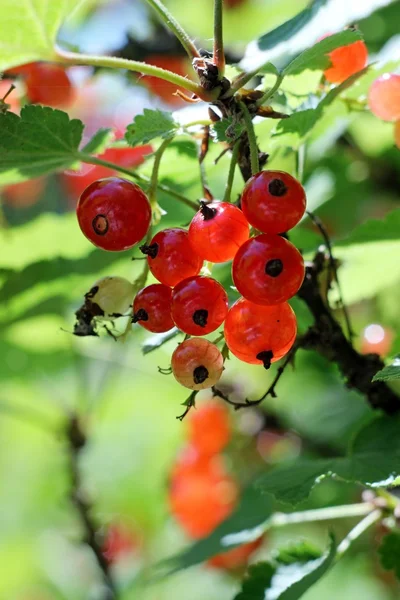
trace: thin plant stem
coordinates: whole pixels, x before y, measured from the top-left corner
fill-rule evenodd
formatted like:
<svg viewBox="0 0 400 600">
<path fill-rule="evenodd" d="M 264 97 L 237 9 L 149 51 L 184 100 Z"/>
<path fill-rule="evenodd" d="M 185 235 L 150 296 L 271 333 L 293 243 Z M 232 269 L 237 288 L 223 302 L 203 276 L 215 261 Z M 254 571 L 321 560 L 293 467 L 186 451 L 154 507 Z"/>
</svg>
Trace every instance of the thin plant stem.
<svg viewBox="0 0 400 600">
<path fill-rule="evenodd" d="M 382 511 L 377 508 L 371 512 L 361 521 L 356 525 L 342 541 L 338 546 L 336 554 L 335 561 L 339 560 L 347 551 L 350 547 L 353 542 L 358 538 L 373 525 L 379 521 L 382 517 Z"/>
<path fill-rule="evenodd" d="M 148 185 L 150 184 L 150 179 L 133 171 L 118 165 L 91 155 L 79 152 L 78 151 L 76 158 L 82 162 L 107 167 L 111 169 L 122 173 L 137 180 L 140 183 Z M 196 211 L 198 210 L 198 205 L 196 202 L 192 201 L 174 190 L 163 184 L 158 183 L 157 186 L 158 189 L 173 197 L 190 208 Z"/>
<path fill-rule="evenodd" d="M 224 75 L 225 67 L 225 61 L 223 39 L 223 0 L 214 0 L 214 35 L 213 58 L 214 63 L 218 68 L 219 74 L 221 77 Z"/>
<path fill-rule="evenodd" d="M 264 95 L 259 99 L 258 99 L 256 103 L 258 107 L 262 105 L 270 99 L 279 88 L 283 80 L 284 76 L 280 74 L 281 75 L 278 75 L 274 84 L 273 87 L 266 91 Z"/>
<path fill-rule="evenodd" d="M 321 521 L 338 519 L 368 515 L 374 510 L 375 506 L 373 503 L 364 502 L 362 503 L 336 506 L 289 513 L 275 513 L 268 522 L 270 527 L 278 527 L 300 523 Z"/>
<path fill-rule="evenodd" d="M 153 210 L 156 204 L 156 194 L 158 183 L 159 170 L 161 163 L 162 157 L 169 144 L 171 143 L 173 138 L 171 137 L 164 140 L 154 154 L 154 160 L 152 172 L 150 180 L 150 184 L 148 190 L 148 194 L 149 200 Z"/>
<path fill-rule="evenodd" d="M 259 159 L 257 143 L 255 132 L 251 116 L 246 105 L 242 102 L 239 103 L 242 113 L 242 114 L 248 136 L 250 152 L 251 170 L 253 175 L 259 172 Z"/>
<path fill-rule="evenodd" d="M 235 171 L 238 160 L 240 141 L 237 141 L 233 147 L 231 158 L 226 186 L 224 195 L 223 202 L 231 202 L 231 196 L 232 188 L 234 180 Z"/>
<path fill-rule="evenodd" d="M 297 153 L 297 178 L 300 183 L 302 183 L 304 178 L 304 174 L 306 158 L 306 144 L 304 143 L 300 145 L 300 146 Z"/>
<path fill-rule="evenodd" d="M 210 101 L 214 97 L 212 93 L 206 91 L 198 84 L 188 79 L 170 71 L 142 62 L 129 60 L 124 58 L 93 55 L 88 55 L 70 52 L 56 47 L 55 60 L 67 65 L 85 65 L 116 69 L 123 69 L 140 73 L 146 75 L 157 77 L 183 88 L 191 92 L 200 98 L 206 101 Z"/>
<path fill-rule="evenodd" d="M 200 57 L 199 51 L 187 33 L 168 10 L 160 0 L 146 0 L 149 5 L 158 13 L 162 21 L 174 34 L 186 51 L 190 58 Z"/>
</svg>

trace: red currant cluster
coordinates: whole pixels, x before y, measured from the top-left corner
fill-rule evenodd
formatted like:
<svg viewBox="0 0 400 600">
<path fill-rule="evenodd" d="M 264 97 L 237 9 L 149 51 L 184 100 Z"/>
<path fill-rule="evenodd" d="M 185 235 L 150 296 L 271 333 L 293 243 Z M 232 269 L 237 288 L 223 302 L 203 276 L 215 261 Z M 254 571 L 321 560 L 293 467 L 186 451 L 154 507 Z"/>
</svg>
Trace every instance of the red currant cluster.
<svg viewBox="0 0 400 600">
<path fill-rule="evenodd" d="M 396 145 L 400 150 L 400 74 L 386 73 L 381 76 L 374 81 L 369 90 L 368 101 L 371 112 L 376 116 L 382 120 L 395 122 L 394 135 Z"/>
<path fill-rule="evenodd" d="M 305 213 L 306 199 L 302 185 L 289 174 L 279 171 L 262 171 L 248 181 L 241 197 L 241 208 L 226 202 L 202 202 L 188 229 L 170 228 L 160 231 L 140 249 L 146 255 L 150 271 L 159 282 L 145 287 L 136 295 L 133 305 L 133 321 L 151 332 L 161 333 L 170 330 L 174 325 L 189 336 L 204 336 L 216 330 L 224 323 L 224 336 L 228 348 L 237 357 L 247 363 L 262 364 L 267 368 L 289 351 L 296 337 L 296 317 L 287 301 L 296 294 L 302 283 L 305 271 L 302 255 L 282 234 L 296 225 Z M 127 250 L 145 236 L 150 226 L 151 209 L 145 193 L 134 184 L 118 178 L 108 178 L 93 183 L 83 192 L 77 207 L 78 220 L 83 233 L 96 245 L 107 250 Z M 181 384 L 193 390 L 211 387 L 219 380 L 223 370 L 223 357 L 216 345 L 200 337 L 192 337 L 178 346 L 172 356 L 172 372 Z M 233 282 L 242 296 L 229 310 L 227 293 L 219 282 L 210 277 L 199 275 L 203 262 L 221 263 L 231 260 Z M 250 237 L 249 224 L 253 227 L 254 235 Z"/>
<path fill-rule="evenodd" d="M 232 436 L 228 412 L 225 406 L 212 400 L 208 400 L 190 414 L 187 420 L 187 443 L 178 457 L 171 471 L 169 491 L 169 505 L 173 515 L 187 535 L 192 539 L 199 539 L 207 536 L 234 511 L 239 492 L 239 487 L 236 481 L 228 472 L 223 453 Z M 212 566 L 232 570 L 246 564 L 250 556 L 262 543 L 262 537 L 254 541 L 243 545 L 226 553 L 214 556 L 207 563 Z"/>
</svg>

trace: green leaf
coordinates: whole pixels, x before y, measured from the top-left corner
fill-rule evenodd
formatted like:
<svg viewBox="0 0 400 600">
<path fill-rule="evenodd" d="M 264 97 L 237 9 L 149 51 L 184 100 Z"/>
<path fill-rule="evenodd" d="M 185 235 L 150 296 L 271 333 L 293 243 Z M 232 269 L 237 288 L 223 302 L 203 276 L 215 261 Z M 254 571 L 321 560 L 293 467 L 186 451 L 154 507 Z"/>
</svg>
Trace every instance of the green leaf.
<svg viewBox="0 0 400 600">
<path fill-rule="evenodd" d="M 367 16 L 379 8 L 396 0 L 364 0 L 360 2 L 342 2 L 339 8 L 336 0 L 314 0 L 308 7 L 286 22 L 247 45 L 245 56 L 239 66 L 245 71 L 258 69 L 262 72 L 264 63 L 271 62 L 281 68 L 291 62 L 299 53 L 308 48 L 324 35 L 337 31 L 341 31 L 344 27 L 352 24 Z"/>
<path fill-rule="evenodd" d="M 64 112 L 47 107 L 35 105 L 28 105 L 23 108 L 20 117 L 10 112 L 0 115 L 0 184 L 11 183 L 40 176 L 51 171 L 71 167 L 77 160 L 77 154 L 84 127 L 80 120 L 72 119 Z"/>
<path fill-rule="evenodd" d="M 382 539 L 382 543 L 378 551 L 380 556 L 380 560 L 382 567 L 386 570 L 393 570 L 397 578 L 400 579 L 400 532 L 396 531 L 392 531 Z"/>
<path fill-rule="evenodd" d="M 39 60 L 54 60 L 55 56 L 54 46 L 59 29 L 64 20 L 72 14 L 74 10 L 83 5 L 87 0 L 18 0 L 17 4 L 14 0 L 2 0 L 1 5 L 0 34 L 1 45 L 0 62 L 0 71 L 22 64 Z"/>
<path fill-rule="evenodd" d="M 158 137 L 165 138 L 171 137 L 179 128 L 179 124 L 174 121 L 171 113 L 166 112 L 159 110 L 144 109 L 143 114 L 136 116 L 132 124 L 128 126 L 125 136 L 128 143 L 132 146 L 147 143 Z"/>
<path fill-rule="evenodd" d="M 198 159 L 198 154 L 197 145 L 193 139 L 178 139 L 169 144 L 168 150 L 175 148 L 179 155 L 185 156 L 191 159 Z"/>
<path fill-rule="evenodd" d="M 397 283 L 400 279 L 400 262 L 398 258 L 400 251 L 400 209 L 390 212 L 383 220 L 370 220 L 354 229 L 350 236 L 343 240 L 337 242 L 334 247 L 334 253 L 341 263 L 339 274 L 345 303 L 349 304 L 373 297 L 386 288 Z M 330 298 L 334 303 L 338 298 L 337 289 L 330 292 Z"/>
<path fill-rule="evenodd" d="M 394 360 L 392 364 L 385 367 L 381 370 L 376 373 L 372 380 L 373 382 L 378 381 L 389 381 L 396 380 L 400 379 L 400 354 Z"/>
<path fill-rule="evenodd" d="M 274 562 L 266 562 L 255 564 L 250 567 L 242 585 L 242 590 L 233 600 L 264 600 L 268 598 L 275 600 L 297 600 L 328 571 L 334 560 L 336 552 L 335 540 L 331 539 L 330 547 L 322 556 L 306 544 L 300 543 L 298 547 L 292 546 L 288 552 L 282 551 Z M 282 553 L 285 560 L 279 559 Z"/>
<path fill-rule="evenodd" d="M 103 153 L 108 147 L 113 139 L 114 135 L 112 129 L 102 128 L 96 132 L 86 145 L 82 149 L 82 153 L 97 155 Z"/>
<path fill-rule="evenodd" d="M 400 474 L 400 439 L 398 433 L 400 425 L 400 417 L 378 416 L 358 432 L 350 448 L 346 457 L 313 460 L 309 459 L 300 459 L 291 464 L 283 465 L 265 474 L 258 480 L 257 485 L 262 491 L 273 495 L 277 500 L 294 505 L 305 499 L 316 484 L 324 478 L 335 475 L 348 482 L 356 482 L 373 487 L 388 485 Z"/>
<path fill-rule="evenodd" d="M 231 142 L 239 138 L 242 133 L 244 129 L 243 125 L 239 122 L 234 123 L 232 118 L 231 117 L 221 120 L 213 124 L 213 128 L 217 142 Z"/>
<path fill-rule="evenodd" d="M 256 539 L 263 533 L 263 527 L 272 513 L 273 508 L 272 499 L 264 496 L 254 486 L 249 486 L 243 493 L 239 505 L 233 514 L 218 527 L 213 532 L 209 537 L 199 540 L 181 553 L 162 562 L 155 567 L 164 570 L 167 575 L 200 563 L 215 555 L 232 549 L 237 546 Z"/>
<path fill-rule="evenodd" d="M 346 30 L 325 38 L 310 48 L 307 49 L 285 67 L 283 71 L 283 75 L 296 75 L 307 69 L 314 70 L 320 69 L 323 70 L 330 66 L 330 60 L 328 54 L 337 48 L 351 44 L 363 38 L 359 31 L 351 30 Z"/>
<path fill-rule="evenodd" d="M 294 113 L 287 118 L 279 121 L 276 132 L 273 137 L 279 136 L 285 134 L 295 134 L 301 138 L 306 136 L 312 129 L 317 122 L 323 115 L 325 110 L 339 95 L 350 87 L 361 77 L 366 73 L 369 67 L 366 68 L 354 74 L 339 85 L 331 89 L 321 101 L 315 109 L 308 109 L 299 111 Z"/>
</svg>

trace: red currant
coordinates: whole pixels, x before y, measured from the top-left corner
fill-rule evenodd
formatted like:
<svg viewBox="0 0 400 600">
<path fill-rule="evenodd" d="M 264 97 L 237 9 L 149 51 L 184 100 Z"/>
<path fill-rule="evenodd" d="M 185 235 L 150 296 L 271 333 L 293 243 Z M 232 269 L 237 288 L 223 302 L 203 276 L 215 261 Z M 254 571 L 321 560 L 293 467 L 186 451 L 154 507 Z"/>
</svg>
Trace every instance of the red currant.
<svg viewBox="0 0 400 600">
<path fill-rule="evenodd" d="M 178 106 L 183 104 L 182 99 L 178 96 L 176 94 L 177 89 L 182 89 L 183 93 L 185 90 L 181 88 L 177 88 L 175 84 L 165 81 L 157 77 L 147 75 L 142 77 L 141 80 L 152 93 L 160 97 L 165 102 L 173 106 Z M 191 70 L 190 64 L 186 59 L 179 56 L 156 54 L 146 56 L 145 62 L 148 64 L 156 66 L 173 72 L 186 78 Z"/>
<path fill-rule="evenodd" d="M 190 241 L 197 254 L 204 260 L 219 263 L 231 260 L 235 255 L 238 249 L 249 237 L 249 226 L 247 221 L 241 210 L 232 204 L 214 201 L 208 204 L 202 202 L 202 207 L 194 217 L 191 222 L 188 233 Z"/>
<path fill-rule="evenodd" d="M 369 106 L 372 113 L 379 118 L 386 121 L 395 121 L 400 119 L 400 75 L 386 73 L 374 81 L 370 88 L 368 98 Z"/>
<path fill-rule="evenodd" d="M 140 548 L 141 542 L 140 538 L 129 528 L 125 525 L 117 523 L 113 523 L 108 529 L 106 538 L 103 549 L 103 554 L 109 562 L 116 562 L 125 556 L 131 554 Z"/>
<path fill-rule="evenodd" d="M 369 324 L 364 330 L 362 335 L 361 352 L 363 354 L 375 353 L 383 357 L 388 355 L 391 349 L 393 338 L 393 332 L 379 324 Z"/>
<path fill-rule="evenodd" d="M 193 390 L 199 390 L 212 387 L 220 379 L 223 369 L 223 358 L 221 353 L 217 347 L 206 339 L 198 338 L 193 338 L 185 341 L 178 345 L 172 356 L 171 363 L 173 373 L 177 381 L 182 385 Z"/>
<path fill-rule="evenodd" d="M 140 241 L 146 234 L 149 228 L 151 220 L 151 208 L 146 195 L 137 185 L 126 180 L 116 177 L 110 177 L 93 182 L 82 194 L 77 205 L 77 216 L 80 227 L 85 236 L 95 245 L 105 250 L 114 251 L 127 250 Z"/>
<path fill-rule="evenodd" d="M 368 58 L 368 51 L 364 42 L 360 40 L 349 45 L 337 48 L 327 55 L 330 57 L 331 66 L 324 71 L 325 78 L 331 83 L 341 83 L 354 74 L 361 70 L 366 66 Z"/>
<path fill-rule="evenodd" d="M 188 428 L 188 437 L 191 443 L 201 455 L 212 456 L 218 454 L 225 448 L 229 441 L 231 436 L 231 430 L 229 416 L 226 406 L 219 402 L 212 400 L 208 400 L 189 413 L 187 422 Z"/>
<path fill-rule="evenodd" d="M 289 174 L 282 171 L 262 171 L 251 178 L 247 183 L 242 194 L 241 205 L 244 215 L 252 226 L 265 233 L 279 234 L 287 231 L 295 226 L 303 216 L 306 208 L 306 199 L 305 192 L 301 184 Z"/>
<path fill-rule="evenodd" d="M 226 317 L 228 310 L 228 298 L 224 289 L 220 283 L 209 277 L 194 276 L 183 280 L 174 288 L 172 295 L 172 305 L 171 314 L 176 326 L 188 335 L 205 335 L 212 332 L 222 324 Z"/>
<path fill-rule="evenodd" d="M 240 248 L 233 261 L 232 270 L 233 281 L 239 292 L 247 299 L 257 304 L 270 305 L 282 303 L 295 295 L 301 286 L 305 273 L 304 261 L 299 251 L 291 243 L 281 236 L 263 234 L 250 239 Z"/>
<path fill-rule="evenodd" d="M 139 291 L 134 300 L 133 307 L 134 313 L 133 318 L 133 322 L 138 323 L 147 330 L 156 333 L 160 333 L 168 331 L 175 326 L 171 316 L 171 300 L 172 292 L 171 288 L 162 284 L 152 284 Z"/>
<path fill-rule="evenodd" d="M 295 314 L 288 303 L 284 303 L 271 306 L 259 306 L 241 297 L 229 310 L 224 329 L 226 343 L 230 351 L 239 359 L 250 364 L 263 364 L 265 368 L 269 368 L 270 364 L 280 359 L 289 351 L 295 340 L 297 329 Z"/>
<path fill-rule="evenodd" d="M 58 65 L 37 62 L 26 66 L 25 79 L 27 97 L 31 103 L 37 103 L 47 105 L 53 107 L 63 107 L 67 106 L 72 102 L 74 95 L 74 90 L 69 77 L 65 69 Z"/>
<path fill-rule="evenodd" d="M 189 536 L 195 539 L 204 537 L 209 534 L 225 519 L 231 514 L 235 506 L 238 493 L 238 486 L 226 471 L 224 465 L 219 459 L 220 457 L 214 456 L 202 461 L 191 469 L 174 469 L 170 482 L 169 501 L 172 512 L 181 526 Z"/>
<path fill-rule="evenodd" d="M 195 252 L 190 242 L 186 231 L 179 228 L 170 228 L 159 232 L 154 236 L 149 245 L 141 246 L 141 251 L 149 257 L 147 258 L 150 270 L 156 279 L 162 283 L 172 287 L 176 285 L 184 279 L 199 274 L 203 261 Z"/>
</svg>

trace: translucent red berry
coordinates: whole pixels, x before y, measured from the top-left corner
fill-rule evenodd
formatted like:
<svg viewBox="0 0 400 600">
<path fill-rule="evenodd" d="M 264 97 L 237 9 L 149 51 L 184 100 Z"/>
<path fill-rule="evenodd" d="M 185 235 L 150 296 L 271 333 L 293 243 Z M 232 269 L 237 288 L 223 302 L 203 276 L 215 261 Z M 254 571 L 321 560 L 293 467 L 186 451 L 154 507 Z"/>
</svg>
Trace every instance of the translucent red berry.
<svg viewBox="0 0 400 600">
<path fill-rule="evenodd" d="M 171 307 L 172 291 L 169 287 L 162 284 L 152 284 L 139 291 L 134 300 L 133 307 L 134 314 L 132 319 L 134 323 L 138 323 L 147 330 L 155 333 L 159 333 L 168 331 L 175 326 L 171 316 Z"/>
<path fill-rule="evenodd" d="M 251 178 L 247 183 L 242 194 L 241 203 L 242 211 L 251 225 L 260 231 L 267 233 L 278 234 L 283 233 L 294 227 L 301 220 L 306 208 L 306 197 L 305 192 L 300 182 L 286 172 L 280 171 L 262 171 Z"/>
<path fill-rule="evenodd" d="M 281 303 L 289 299 L 297 293 L 303 281 L 305 273 L 304 261 L 299 251 L 288 241 L 284 238 L 276 235 L 263 234 L 250 239 L 240 248 L 233 261 L 232 270 L 233 281 L 239 292 L 247 299 L 257 304 L 270 305 Z"/>
<path fill-rule="evenodd" d="M 182 93 L 186 91 L 182 88 L 179 88 L 174 84 L 153 76 L 146 75 L 140 79 L 150 91 L 161 98 L 165 102 L 173 106 L 178 106 L 183 104 L 183 100 L 176 94 L 177 89 L 181 89 Z M 171 71 L 186 78 L 193 71 L 190 62 L 180 56 L 161 54 L 152 54 L 145 58 L 145 63 L 152 65 Z"/>
<path fill-rule="evenodd" d="M 22 75 L 25 76 L 26 93 L 31 103 L 37 103 L 53 107 L 66 107 L 72 102 L 74 95 L 74 89 L 70 79 L 65 69 L 58 65 L 37 62 L 25 66 L 25 74 L 22 70 Z"/>
<path fill-rule="evenodd" d="M 192 220 L 188 230 L 190 240 L 196 252 L 202 259 L 216 263 L 224 262 L 232 259 L 235 255 L 238 249 L 249 237 L 249 225 L 242 211 L 234 205 L 229 203 L 215 201 L 209 204 L 203 203 L 201 208 Z"/>
<path fill-rule="evenodd" d="M 239 359 L 250 364 L 263 364 L 265 368 L 269 368 L 270 364 L 280 359 L 289 351 L 295 340 L 297 329 L 295 314 L 288 303 L 284 303 L 271 306 L 263 306 L 254 304 L 241 297 L 229 310 L 224 329 L 226 343 L 230 351 Z"/>
<path fill-rule="evenodd" d="M 393 340 L 393 332 L 379 324 L 373 323 L 364 328 L 362 335 L 361 348 L 361 353 L 364 354 L 374 353 L 384 357 L 388 355 L 391 349 Z"/>
<path fill-rule="evenodd" d="M 189 413 L 187 420 L 188 436 L 191 445 L 195 447 L 199 454 L 210 456 L 220 453 L 228 444 L 231 437 L 231 429 L 229 415 L 227 408 L 220 402 L 213 400 L 206 400 Z"/>
<path fill-rule="evenodd" d="M 368 101 L 371 112 L 380 119 L 387 121 L 395 121 L 400 119 L 400 75 L 386 73 L 374 81 L 370 88 L 368 96 Z"/>
<path fill-rule="evenodd" d="M 162 283 L 172 287 L 178 284 L 182 280 L 195 275 L 199 273 L 203 263 L 202 259 L 196 254 L 189 240 L 188 234 L 185 230 L 178 228 L 170 228 L 159 232 L 153 237 L 149 245 L 142 246 L 141 251 L 146 254 L 150 270 L 156 279 Z"/>
<path fill-rule="evenodd" d="M 229 475 L 219 457 L 215 456 L 204 459 L 191 470 L 187 468 L 183 471 L 175 468 L 170 481 L 169 498 L 171 511 L 185 532 L 194 539 L 201 538 L 209 534 L 225 519 L 232 513 L 236 503 L 238 492 L 237 484 Z"/>
<path fill-rule="evenodd" d="M 228 311 L 228 297 L 222 285 L 214 279 L 207 277 L 195 276 L 182 280 L 174 289 L 172 295 L 172 305 L 171 314 L 176 326 L 184 332 L 190 335 L 205 335 L 217 329 L 224 321 Z"/>
<path fill-rule="evenodd" d="M 119 523 L 114 523 L 108 528 L 106 537 L 103 548 L 103 554 L 109 562 L 116 562 L 125 556 L 129 555 L 140 549 L 141 541 L 131 528 Z"/>
<path fill-rule="evenodd" d="M 218 348 L 213 344 L 207 340 L 202 338 L 191 338 L 179 344 L 172 355 L 171 364 L 173 373 L 176 380 L 182 385 L 193 390 L 199 390 L 212 387 L 220 379 L 223 369 L 223 358 Z"/>
<path fill-rule="evenodd" d="M 116 177 L 110 177 L 93 182 L 82 194 L 77 205 L 77 216 L 80 227 L 85 236 L 95 245 L 105 250 L 114 251 L 127 250 L 140 241 L 146 234 L 149 228 L 151 220 L 151 209 L 146 194 L 136 185 L 126 180 Z"/>
<path fill-rule="evenodd" d="M 354 74 L 361 70 L 366 66 L 368 58 L 368 51 L 364 42 L 360 40 L 358 41 L 346 46 L 340 47 L 332 51 L 329 55 L 331 66 L 324 71 L 325 78 L 331 83 L 337 84 L 341 83 Z"/>
</svg>

